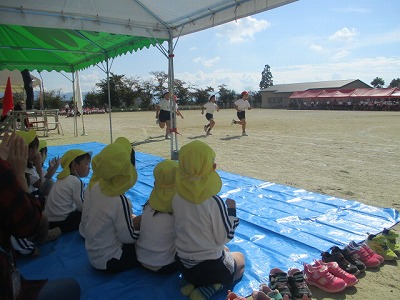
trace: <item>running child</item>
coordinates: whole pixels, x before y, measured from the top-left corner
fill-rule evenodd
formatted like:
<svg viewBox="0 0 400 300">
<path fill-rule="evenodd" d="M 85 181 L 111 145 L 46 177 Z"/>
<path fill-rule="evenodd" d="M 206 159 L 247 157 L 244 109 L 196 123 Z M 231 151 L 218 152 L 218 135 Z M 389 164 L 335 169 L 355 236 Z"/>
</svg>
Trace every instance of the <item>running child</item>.
<svg viewBox="0 0 400 300">
<path fill-rule="evenodd" d="M 216 103 L 216 99 L 215 95 L 211 95 L 209 98 L 209 101 L 202 106 L 202 110 L 201 112 L 202 116 L 204 114 L 204 110 L 206 110 L 206 116 L 205 114 L 206 119 L 210 122 L 208 123 L 210 124 L 204 125 L 204 131 L 206 132 L 206 136 L 211 135 L 211 129 L 214 127 L 215 123 L 213 115 L 214 111 L 219 111 L 219 108 L 217 104 Z"/>
<path fill-rule="evenodd" d="M 233 118 L 231 125 L 236 124 L 238 124 L 242 126 L 242 136 L 247 136 L 246 129 L 246 120 L 245 111 L 246 109 L 250 110 L 251 108 L 249 101 L 248 102 L 249 95 L 247 91 L 243 91 L 241 94 L 239 99 L 235 101 L 234 106 L 235 104 L 235 108 L 237 111 L 237 116 L 239 120 L 239 121 L 234 120 Z"/>
</svg>

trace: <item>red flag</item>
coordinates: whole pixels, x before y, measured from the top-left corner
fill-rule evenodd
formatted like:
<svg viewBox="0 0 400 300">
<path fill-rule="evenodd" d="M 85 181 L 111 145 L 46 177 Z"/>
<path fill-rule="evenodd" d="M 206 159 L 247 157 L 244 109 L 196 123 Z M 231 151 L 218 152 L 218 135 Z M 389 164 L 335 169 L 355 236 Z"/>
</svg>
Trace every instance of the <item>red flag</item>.
<svg viewBox="0 0 400 300">
<path fill-rule="evenodd" d="M 11 109 L 12 111 L 14 106 L 13 103 L 13 97 L 11 85 L 10 77 L 8 77 L 6 88 L 4 93 L 3 102 L 3 107 L 2 116 L 6 116 Z"/>
</svg>

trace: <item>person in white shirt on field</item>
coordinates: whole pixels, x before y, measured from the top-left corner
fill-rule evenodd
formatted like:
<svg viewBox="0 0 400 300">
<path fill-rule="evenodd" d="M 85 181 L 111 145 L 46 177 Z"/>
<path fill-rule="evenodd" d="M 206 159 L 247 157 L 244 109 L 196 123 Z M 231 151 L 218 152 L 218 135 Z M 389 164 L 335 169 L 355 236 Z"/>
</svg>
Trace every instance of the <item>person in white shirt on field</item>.
<svg viewBox="0 0 400 300">
<path fill-rule="evenodd" d="M 201 112 L 202 116 L 204 114 L 204 110 L 206 110 L 206 116 L 205 114 L 206 119 L 210 122 L 208 123 L 210 124 L 204 125 L 204 131 L 206 132 L 206 136 L 211 135 L 211 130 L 215 125 L 214 117 L 213 115 L 214 111 L 219 111 L 219 108 L 217 104 L 216 103 L 216 99 L 215 95 L 211 95 L 209 98 L 209 101 L 202 106 L 202 110 Z"/>
<path fill-rule="evenodd" d="M 171 110 L 172 108 L 170 102 L 170 97 L 169 90 L 165 89 L 164 89 L 162 93 L 162 97 L 160 101 L 156 106 L 156 122 L 159 126 L 159 127 L 163 129 L 164 127 L 166 128 L 165 139 L 170 139 L 171 125 Z M 178 109 L 178 106 L 176 102 L 177 98 L 175 96 L 174 98 L 176 110 L 176 115 L 179 115 L 183 120 L 183 116 Z"/>
<path fill-rule="evenodd" d="M 242 126 L 242 136 L 247 136 L 246 129 L 246 121 L 245 110 L 248 109 L 250 110 L 251 108 L 249 101 L 248 102 L 249 95 L 247 91 L 243 91 L 240 96 L 240 97 L 234 104 L 237 111 L 237 116 L 239 120 L 238 122 L 234 119 L 233 119 L 231 124 L 238 124 Z"/>
</svg>

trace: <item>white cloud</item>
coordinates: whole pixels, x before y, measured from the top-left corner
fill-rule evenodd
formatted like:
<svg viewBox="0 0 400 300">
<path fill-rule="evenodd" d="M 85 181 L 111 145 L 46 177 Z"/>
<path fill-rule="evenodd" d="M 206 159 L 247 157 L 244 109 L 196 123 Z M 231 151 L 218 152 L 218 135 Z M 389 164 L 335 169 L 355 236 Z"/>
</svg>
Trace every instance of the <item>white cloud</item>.
<svg viewBox="0 0 400 300">
<path fill-rule="evenodd" d="M 318 52 L 323 52 L 324 50 L 324 48 L 322 46 L 313 44 L 313 45 L 310 46 L 311 50 Z"/>
<path fill-rule="evenodd" d="M 329 37 L 329 40 L 348 41 L 352 41 L 355 36 L 358 35 L 357 30 L 353 28 L 351 29 L 347 29 L 349 28 L 345 27 L 340 30 L 336 31 L 334 34 Z"/>
<path fill-rule="evenodd" d="M 223 37 L 228 39 L 230 43 L 242 43 L 247 41 L 252 40 L 255 34 L 261 32 L 270 27 L 270 23 L 265 20 L 258 20 L 252 17 L 245 17 L 247 18 L 240 19 L 218 27 L 220 32 L 217 33 L 217 37 Z"/>
<path fill-rule="evenodd" d="M 400 57 L 378 57 L 372 58 L 356 59 L 345 62 L 330 63 L 315 65 L 294 65 L 286 67 L 273 67 L 274 84 L 278 84 L 304 82 L 347 79 L 359 79 L 368 84 L 377 76 L 383 78 L 388 85 L 391 80 L 398 77 L 398 71 L 400 68 Z"/>
<path fill-rule="evenodd" d="M 198 57 L 194 59 L 193 58 L 193 62 L 202 64 L 204 66 L 208 68 L 212 67 L 216 63 L 219 61 L 220 61 L 221 58 L 217 56 L 217 57 L 212 58 L 210 59 L 206 59 L 202 57 Z"/>
<path fill-rule="evenodd" d="M 356 59 L 345 62 L 339 62 L 314 65 L 310 64 L 294 65 L 282 67 L 276 66 L 271 66 L 274 84 L 283 84 L 304 82 L 355 79 L 359 79 L 368 84 L 376 77 L 380 77 L 385 80 L 386 86 L 393 79 L 399 77 L 398 72 L 400 68 L 400 57 L 377 57 L 375 58 Z M 239 93 L 243 90 L 247 90 L 258 91 L 261 78 L 261 72 L 237 72 L 231 69 L 217 69 L 210 72 L 204 72 L 200 71 L 195 73 L 187 72 L 175 74 L 176 78 L 184 78 L 186 82 L 201 88 L 209 86 L 214 87 L 216 91 L 219 85 L 224 84 L 229 88 Z"/>
<path fill-rule="evenodd" d="M 340 51 L 339 51 L 333 55 L 335 56 L 331 57 L 335 60 L 343 59 L 344 58 L 349 55 L 350 52 L 347 50 L 342 50 Z"/>
</svg>

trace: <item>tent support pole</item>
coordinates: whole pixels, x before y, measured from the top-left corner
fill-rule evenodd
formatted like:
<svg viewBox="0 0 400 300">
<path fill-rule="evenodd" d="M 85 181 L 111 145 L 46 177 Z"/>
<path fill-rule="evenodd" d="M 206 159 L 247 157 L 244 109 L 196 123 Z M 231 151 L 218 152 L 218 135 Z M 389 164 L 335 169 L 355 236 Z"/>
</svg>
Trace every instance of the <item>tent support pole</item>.
<svg viewBox="0 0 400 300">
<path fill-rule="evenodd" d="M 74 115 L 73 119 L 74 127 L 74 136 L 76 137 L 78 136 L 78 132 L 77 115 L 76 96 L 75 87 L 75 80 L 76 82 L 75 74 L 76 73 L 72 72 L 72 77 L 73 95 L 73 107 Z"/>
<path fill-rule="evenodd" d="M 106 67 L 107 81 L 108 99 L 108 108 L 110 128 L 110 143 L 114 142 L 113 141 L 112 130 L 112 125 L 111 106 L 111 102 L 110 83 L 110 74 L 109 59 L 107 55 L 106 62 Z"/>
<path fill-rule="evenodd" d="M 178 140 L 177 136 L 176 107 L 176 103 L 174 100 L 175 95 L 174 94 L 174 77 L 173 56 L 174 58 L 173 49 L 173 42 L 172 33 L 170 33 L 170 37 L 168 41 L 168 84 L 170 99 L 169 98 L 171 108 L 170 112 L 171 116 L 171 126 L 170 130 L 171 138 L 170 142 L 171 156 L 171 160 L 178 160 Z"/>
</svg>

